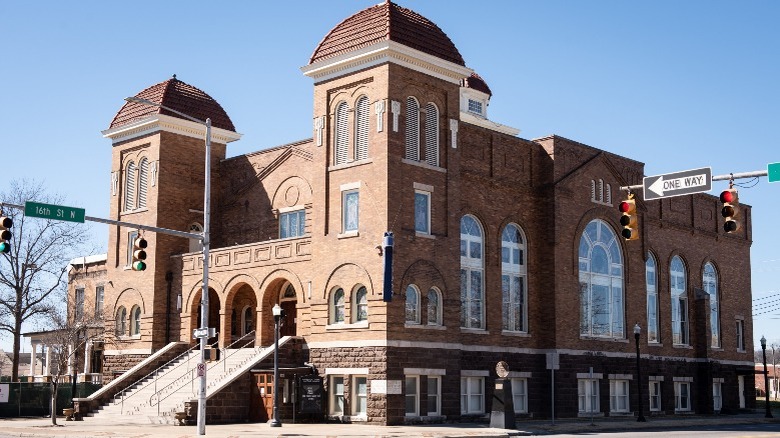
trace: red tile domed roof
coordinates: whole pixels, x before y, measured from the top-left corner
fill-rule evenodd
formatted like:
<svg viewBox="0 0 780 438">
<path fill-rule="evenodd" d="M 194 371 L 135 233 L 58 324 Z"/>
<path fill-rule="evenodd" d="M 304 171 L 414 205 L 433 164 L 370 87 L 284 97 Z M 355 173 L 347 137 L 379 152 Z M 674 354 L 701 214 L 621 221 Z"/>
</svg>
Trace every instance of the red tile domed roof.
<svg viewBox="0 0 780 438">
<path fill-rule="evenodd" d="M 468 77 L 463 79 L 463 86 L 469 88 L 477 90 L 485 93 L 492 97 L 492 92 L 484 80 L 477 73 L 473 73 Z"/>
<path fill-rule="evenodd" d="M 311 56 L 309 64 L 325 59 L 346 53 L 383 41 L 389 40 L 465 67 L 464 60 L 456 47 L 446 34 L 432 22 L 414 11 L 401 7 L 389 1 L 387 1 L 361 11 L 346 19 L 336 26 L 324 37 Z"/>
<path fill-rule="evenodd" d="M 225 111 L 217 102 L 206 93 L 195 87 L 178 80 L 175 75 L 170 79 L 152 86 L 140 92 L 134 96 L 166 106 L 200 120 L 211 118 L 213 127 L 235 132 L 235 127 Z M 128 101 L 117 113 L 110 124 L 109 129 L 121 126 L 135 120 L 147 117 L 154 114 L 163 114 L 174 117 L 181 118 L 181 116 L 161 108 Z"/>
</svg>

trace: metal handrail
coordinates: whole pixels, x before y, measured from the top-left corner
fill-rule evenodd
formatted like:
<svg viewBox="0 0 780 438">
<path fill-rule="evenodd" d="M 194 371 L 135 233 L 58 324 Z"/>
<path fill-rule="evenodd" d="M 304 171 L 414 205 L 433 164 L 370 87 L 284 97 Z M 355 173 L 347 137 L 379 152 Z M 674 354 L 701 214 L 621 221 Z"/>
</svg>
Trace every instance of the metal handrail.
<svg viewBox="0 0 780 438">
<path fill-rule="evenodd" d="M 156 395 L 158 397 L 156 403 L 158 414 L 159 416 L 160 403 L 171 395 L 175 394 L 177 390 L 170 391 L 171 392 L 163 397 L 158 395 L 171 386 L 178 383 L 183 378 L 187 378 L 186 373 L 150 396 L 149 403 L 150 406 L 154 404 L 152 400 Z M 219 365 L 220 361 L 223 363 L 226 370 L 226 363 L 227 359 L 247 345 L 248 345 L 255 340 L 251 339 L 244 344 L 229 355 L 222 354 L 223 356 L 218 362 L 207 368 L 212 369 Z M 241 337 L 222 350 L 225 351 L 238 343 L 250 335 L 254 335 L 255 331 L 251 331 Z M 177 389 L 184 387 L 188 383 L 192 383 L 199 377 L 193 376 L 190 380 L 185 382 L 176 388 Z"/>
<path fill-rule="evenodd" d="M 125 399 L 124 394 L 137 384 L 151 376 L 159 372 L 159 370 L 167 366 L 173 362 L 179 360 L 183 356 L 190 353 L 194 349 L 199 346 L 196 344 L 187 350 L 149 373 L 143 377 L 137 380 L 126 387 L 122 390 L 114 394 L 113 399 L 122 394 L 120 410 L 124 411 L 124 403 Z M 134 392 L 127 397 L 128 400 L 138 392 Z"/>
</svg>

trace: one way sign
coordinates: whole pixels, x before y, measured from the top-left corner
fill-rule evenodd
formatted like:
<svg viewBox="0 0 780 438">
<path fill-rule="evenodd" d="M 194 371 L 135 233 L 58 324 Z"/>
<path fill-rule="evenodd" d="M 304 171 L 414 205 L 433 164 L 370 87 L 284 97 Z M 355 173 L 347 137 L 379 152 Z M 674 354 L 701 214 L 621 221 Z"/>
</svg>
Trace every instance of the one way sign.
<svg viewBox="0 0 780 438">
<path fill-rule="evenodd" d="M 646 177 L 643 180 L 644 200 L 650 200 L 710 191 L 712 188 L 711 168 L 707 168 L 695 169 L 661 175 Z"/>
</svg>

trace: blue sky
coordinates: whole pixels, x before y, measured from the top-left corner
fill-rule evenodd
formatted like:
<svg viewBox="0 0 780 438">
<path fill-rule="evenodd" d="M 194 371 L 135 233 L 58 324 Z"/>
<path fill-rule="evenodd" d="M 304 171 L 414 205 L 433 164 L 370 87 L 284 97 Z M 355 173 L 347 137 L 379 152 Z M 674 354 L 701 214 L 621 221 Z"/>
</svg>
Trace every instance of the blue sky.
<svg viewBox="0 0 780 438">
<path fill-rule="evenodd" d="M 399 2 L 429 18 L 449 35 L 469 65 L 484 78 L 494 92 L 488 115 L 492 120 L 522 129 L 520 136 L 531 139 L 553 133 L 644 162 L 647 176 L 709 166 L 715 175 L 760 170 L 780 159 L 776 130 L 780 116 L 780 29 L 775 22 L 780 14 L 780 1 L 555 1 L 444 1 L 405 0 Z M 35 178 L 68 199 L 69 204 L 86 208 L 88 216 L 108 216 L 110 141 L 100 136 L 126 97 L 175 75 L 210 94 L 224 107 L 244 138 L 228 147 L 231 156 L 311 137 L 312 82 L 299 72 L 320 40 L 344 18 L 379 1 L 255 1 L 221 2 L 192 1 L 84 2 L 35 1 L 6 3 L 0 16 L 0 81 L 3 169 L 0 190 L 12 179 Z M 780 293 L 780 236 L 773 224 L 780 216 L 780 184 L 769 184 L 764 177 L 752 188 L 740 189 L 740 202 L 753 205 L 752 294 L 763 314 L 754 318 L 754 336 L 780 342 L 780 308 L 763 306 Z M 107 228 L 94 225 L 95 239 L 105 247 Z M 717 195 L 727 184 L 716 181 L 712 193 Z M 9 348 L 8 339 L 0 339 L 0 347 Z"/>
</svg>

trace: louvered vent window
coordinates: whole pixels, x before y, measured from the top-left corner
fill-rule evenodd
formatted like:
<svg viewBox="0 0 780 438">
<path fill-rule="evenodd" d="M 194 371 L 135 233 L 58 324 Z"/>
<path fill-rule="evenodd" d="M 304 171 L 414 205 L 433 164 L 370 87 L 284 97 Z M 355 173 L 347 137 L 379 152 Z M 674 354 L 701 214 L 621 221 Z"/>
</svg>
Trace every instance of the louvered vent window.
<svg viewBox="0 0 780 438">
<path fill-rule="evenodd" d="M 348 132 L 349 128 L 348 119 L 348 105 L 343 102 L 337 106 L 336 113 L 336 119 L 335 123 L 336 127 L 335 136 L 335 150 L 334 165 L 343 164 L 347 162 L 348 158 Z"/>
<path fill-rule="evenodd" d="M 406 125 L 406 158 L 410 160 L 419 161 L 419 105 L 415 98 L 409 97 L 407 100 Z"/>
<path fill-rule="evenodd" d="M 147 204 L 147 195 L 149 168 L 148 160 L 144 157 L 139 163 L 139 173 L 138 204 L 138 208 L 146 208 Z"/>
<path fill-rule="evenodd" d="M 127 166 L 125 174 L 125 197 L 124 210 L 127 211 L 133 210 L 135 207 L 135 186 L 136 168 L 135 163 L 131 161 Z"/>
<path fill-rule="evenodd" d="M 355 160 L 363 160 L 368 158 L 368 141 L 369 119 L 369 99 L 363 95 L 357 102 L 355 118 Z"/>
<path fill-rule="evenodd" d="M 439 166 L 439 142 L 438 109 L 433 103 L 429 103 L 426 105 L 425 128 L 425 149 L 426 153 L 425 160 L 427 164 L 434 166 Z"/>
</svg>

